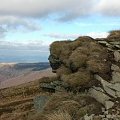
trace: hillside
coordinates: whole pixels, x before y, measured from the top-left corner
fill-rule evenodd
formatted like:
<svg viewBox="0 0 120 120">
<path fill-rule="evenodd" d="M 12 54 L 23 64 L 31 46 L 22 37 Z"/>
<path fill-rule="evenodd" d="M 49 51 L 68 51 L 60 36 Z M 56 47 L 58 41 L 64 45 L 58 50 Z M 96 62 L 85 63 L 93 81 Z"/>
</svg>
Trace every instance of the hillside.
<svg viewBox="0 0 120 120">
<path fill-rule="evenodd" d="M 93 38 L 86 36 L 82 36 L 78 38 L 73 41 L 59 41 L 53 42 L 50 46 L 50 51 L 49 62 L 53 72 L 56 73 L 56 76 L 42 78 L 33 82 L 28 83 L 18 86 L 5 89 L 1 89 L 1 102 L 0 106 L 1 114 L 1 119 L 4 120 L 48 120 L 120 120 L 120 31 L 111 31 L 108 37 L 106 38 L 93 39 Z"/>
<path fill-rule="evenodd" d="M 4 81 L 11 78 L 16 77 L 23 74 L 29 73 L 31 71 L 37 71 L 42 70 L 48 68 L 49 68 L 49 63 L 0 63 L 0 81 Z"/>
<path fill-rule="evenodd" d="M 50 68 L 49 63 L 0 63 L 0 88 L 4 88 L 17 85 L 21 84 L 35 80 L 36 80 L 45 76 L 50 76 L 54 74 L 52 73 Z"/>
</svg>

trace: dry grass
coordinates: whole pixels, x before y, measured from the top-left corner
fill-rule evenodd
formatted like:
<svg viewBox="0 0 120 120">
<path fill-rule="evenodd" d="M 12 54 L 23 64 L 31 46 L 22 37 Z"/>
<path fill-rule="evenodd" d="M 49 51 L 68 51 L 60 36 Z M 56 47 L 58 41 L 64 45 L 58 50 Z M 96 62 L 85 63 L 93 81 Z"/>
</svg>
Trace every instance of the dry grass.
<svg viewBox="0 0 120 120">
<path fill-rule="evenodd" d="M 51 98 L 47 103 L 44 108 L 44 110 L 42 114 L 44 114 L 44 118 L 45 117 L 47 116 L 47 120 L 56 120 L 56 116 L 57 116 L 57 120 L 64 120 L 63 118 L 65 118 L 68 120 L 71 119 L 75 119 L 77 120 L 84 116 L 85 114 L 89 113 L 93 114 L 91 113 L 96 113 L 100 112 L 101 105 L 98 103 L 92 98 L 88 96 L 87 96 L 84 94 L 75 95 L 71 93 L 67 93 L 63 92 L 65 93 L 60 93 L 54 94 Z M 67 117 L 70 119 L 68 119 L 65 117 L 67 113 L 70 117 Z M 60 112 L 58 115 L 59 110 Z M 64 113 L 65 113 L 66 114 L 62 114 Z M 40 114 L 39 116 L 41 117 Z M 65 112 L 63 112 L 64 110 Z M 62 118 L 60 117 L 64 117 Z M 35 118 L 34 120 L 36 120 Z"/>
<path fill-rule="evenodd" d="M 85 66 L 87 59 L 87 55 L 81 53 L 77 51 L 76 51 L 72 53 L 69 59 L 70 63 L 70 68 L 72 71 L 76 71 L 77 70 L 81 67 L 85 67 Z"/>
<path fill-rule="evenodd" d="M 120 30 L 112 30 L 114 31 L 110 31 L 108 37 L 109 38 L 113 36 L 117 36 L 115 37 L 120 36 Z"/>
<path fill-rule="evenodd" d="M 44 77 L 38 80 L 39 84 L 42 83 L 48 83 L 58 80 L 57 76 L 52 76 L 54 77 Z"/>
<path fill-rule="evenodd" d="M 110 69 L 111 63 L 107 61 L 109 61 L 109 56 L 106 48 L 105 48 L 98 43 L 93 39 L 92 38 L 87 36 L 77 38 L 75 41 L 64 42 L 66 41 L 60 42 L 54 42 L 51 46 L 51 55 L 54 53 L 55 56 L 61 61 L 60 66 L 56 67 L 57 74 L 59 78 L 67 83 L 71 86 L 73 87 L 78 86 L 87 86 L 88 83 L 92 80 L 93 80 L 93 76 L 91 76 L 95 73 L 99 74 L 103 74 L 104 77 L 107 72 L 107 74 L 111 72 Z M 80 69 L 85 69 L 81 71 L 77 71 Z M 56 48 L 54 49 L 54 46 Z M 58 52 L 59 50 L 59 54 Z M 93 85 L 92 83 L 91 85 Z"/>
<path fill-rule="evenodd" d="M 57 42 L 53 42 L 50 46 L 50 53 L 56 56 L 56 58 L 57 56 L 58 58 L 61 53 L 62 49 L 64 49 L 64 44 L 66 47 L 66 43 L 67 44 L 71 41 L 55 41 Z"/>
<path fill-rule="evenodd" d="M 98 60 L 96 59 L 92 59 L 88 61 L 87 62 L 87 69 L 93 73 L 97 73 L 104 74 L 108 73 L 110 70 L 110 66 L 107 62 Z"/>
<path fill-rule="evenodd" d="M 112 30 L 114 31 L 110 31 L 108 36 L 107 39 L 109 41 L 120 41 L 120 30 Z"/>
<path fill-rule="evenodd" d="M 72 119 L 68 112 L 64 111 L 60 111 L 56 112 L 52 113 L 53 114 L 46 115 L 47 120 L 72 120 Z"/>
<path fill-rule="evenodd" d="M 28 96 L 26 97 L 31 96 L 38 94 L 39 94 L 40 90 L 39 92 L 39 83 L 38 85 L 39 81 L 37 80 L 33 82 L 31 82 L 17 86 L 3 89 L 0 89 L 1 97 L 0 95 L 1 99 L 1 103 L 5 101 L 11 100 L 16 98 L 14 97 L 19 98 L 24 98 L 22 97 L 26 98 L 24 97 Z"/>
<path fill-rule="evenodd" d="M 67 83 L 72 87 L 82 86 L 86 85 L 91 81 L 92 77 L 92 76 L 89 71 L 84 70 L 80 70 L 80 71 L 73 73 L 69 75 L 62 75 L 61 79 L 65 82 Z"/>
<path fill-rule="evenodd" d="M 62 65 L 60 68 L 58 68 L 56 72 L 58 77 L 60 77 L 64 74 L 65 75 L 67 75 L 71 73 L 71 70 L 68 68 Z"/>
<path fill-rule="evenodd" d="M 39 95 L 47 95 L 47 93 L 42 93 L 42 91 L 40 91 L 39 86 L 39 82 L 48 81 L 46 80 L 51 81 L 57 79 L 54 77 L 50 77 L 52 78 L 47 79 L 49 78 L 45 78 L 38 80 L 37 80 L 33 82 L 26 83 L 21 85 L 0 90 L 0 119 L 3 120 L 26 120 L 30 115 L 31 117 L 31 111 L 34 111 L 34 106 L 33 101 L 34 97 L 38 96 Z M 43 120 L 45 120 L 44 118 Z"/>
</svg>

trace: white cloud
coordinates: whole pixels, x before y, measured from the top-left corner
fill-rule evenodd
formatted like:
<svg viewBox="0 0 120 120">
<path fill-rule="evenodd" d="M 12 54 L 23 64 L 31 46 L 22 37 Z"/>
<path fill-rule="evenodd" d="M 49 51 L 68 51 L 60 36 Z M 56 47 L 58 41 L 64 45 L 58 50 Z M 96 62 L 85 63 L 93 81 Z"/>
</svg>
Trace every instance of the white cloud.
<svg viewBox="0 0 120 120">
<path fill-rule="evenodd" d="M 61 40 L 66 39 L 72 39 L 76 38 L 80 36 L 80 34 L 71 34 L 67 33 L 69 34 L 57 33 L 47 33 L 49 34 L 44 34 L 44 36 L 46 36 L 56 39 L 63 39 Z"/>
<path fill-rule="evenodd" d="M 110 16 L 120 16 L 120 0 L 100 0 L 100 2 L 98 2 L 98 3 L 94 9 L 95 11 L 103 15 Z"/>
<path fill-rule="evenodd" d="M 88 0 L 90 1 L 86 0 L 50 0 L 13 0 L 0 0 L 0 16 L 8 16 L 25 17 L 34 17 L 41 18 L 41 17 L 49 15 L 55 13 L 59 15 L 60 19 L 60 20 L 65 21 L 77 18 L 77 17 L 81 17 L 86 15 L 95 14 L 93 13 L 98 13 L 106 15 L 120 15 L 120 1 L 118 0 Z"/>
<path fill-rule="evenodd" d="M 27 21 L 26 19 L 18 17 L 10 16 L 0 16 L 0 26 L 5 29 L 7 30 L 12 29 L 18 29 L 16 28 L 20 27 L 23 29 L 29 30 L 27 29 L 31 30 L 39 30 L 40 28 L 32 21 L 31 20 Z"/>
<path fill-rule="evenodd" d="M 89 32 L 91 33 L 87 33 L 86 35 L 94 38 L 106 38 L 107 37 L 109 33 L 105 32 Z"/>
<path fill-rule="evenodd" d="M 60 1 L 56 0 L 25 0 L 0 0 L 0 15 L 7 15 L 18 16 L 40 17 L 45 16 L 52 13 L 61 12 L 59 13 L 63 12 L 64 14 L 69 16 L 72 12 L 73 14 L 73 16 L 77 16 L 86 15 L 91 12 L 91 8 L 93 5 L 95 0 L 88 1 L 88 0 L 58 0 Z"/>
<path fill-rule="evenodd" d="M 5 35 L 7 31 L 6 32 L 6 28 L 5 30 L 1 25 L 0 28 L 0 38 L 3 38 Z"/>
<path fill-rule="evenodd" d="M 96 13 L 106 15 L 120 15 L 120 1 L 118 0 L 89 0 L 91 1 L 85 0 L 50 0 L 13 0 L 0 0 L 0 16 L 2 17 L 7 16 L 11 16 L 19 18 L 20 17 L 29 18 L 27 17 L 36 18 L 34 17 L 39 18 L 44 17 L 52 14 L 56 14 L 58 15 L 60 20 L 64 21 L 68 21 L 76 18 L 81 17 L 88 15 L 90 15 Z"/>
<path fill-rule="evenodd" d="M 20 29 L 19 30 L 19 31 L 24 30 L 29 30 L 27 31 L 36 30 L 40 30 L 39 25 L 34 22 L 33 21 L 37 19 L 38 20 L 45 17 L 49 17 L 49 16 L 53 15 L 57 16 L 57 20 L 66 22 L 67 21 L 75 20 L 77 18 L 83 17 L 96 14 L 100 14 L 104 16 L 120 16 L 120 0 L 0 0 L 0 37 L 4 37 L 7 32 L 7 31 Z"/>
<path fill-rule="evenodd" d="M 21 50 L 37 50 L 42 52 L 46 52 L 44 51 L 49 52 L 49 44 L 50 46 L 51 42 L 47 41 L 38 40 L 40 41 L 36 40 L 32 41 L 34 40 L 29 40 L 24 42 L 20 41 L 20 42 L 15 41 L 11 41 L 7 40 L 8 41 L 4 40 L 5 41 L 1 40 L 0 43 L 0 49 L 6 49 Z"/>
<path fill-rule="evenodd" d="M 2 38 L 6 36 L 7 32 L 12 31 L 14 32 L 18 31 L 23 32 L 32 31 L 41 30 L 40 26 L 37 25 L 34 21 L 25 19 L 25 18 L 16 17 L 12 16 L 0 16 L 0 38 Z"/>
<path fill-rule="evenodd" d="M 46 36 L 56 39 L 58 39 L 61 40 L 59 39 L 64 40 L 71 39 L 75 39 L 80 36 L 89 36 L 95 38 L 103 38 L 107 37 L 109 33 L 105 32 L 89 32 L 91 33 L 81 34 L 73 34 L 67 33 L 69 34 L 56 33 L 52 33 L 44 34 L 44 36 Z"/>
</svg>

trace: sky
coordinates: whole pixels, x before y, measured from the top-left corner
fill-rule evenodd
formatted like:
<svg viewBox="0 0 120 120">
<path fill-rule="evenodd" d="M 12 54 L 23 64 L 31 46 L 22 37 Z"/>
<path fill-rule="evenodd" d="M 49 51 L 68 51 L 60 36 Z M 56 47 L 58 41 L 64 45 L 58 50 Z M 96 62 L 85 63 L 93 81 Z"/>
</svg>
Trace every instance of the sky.
<svg viewBox="0 0 120 120">
<path fill-rule="evenodd" d="M 114 30 L 120 30 L 120 0 L 0 0 L 0 62 L 32 62 L 47 61 L 49 54 L 49 46 L 53 41 L 60 40 L 66 40 L 70 39 L 72 40 L 82 35 L 88 35 L 94 38 L 99 37 L 106 37 L 109 31 Z"/>
</svg>

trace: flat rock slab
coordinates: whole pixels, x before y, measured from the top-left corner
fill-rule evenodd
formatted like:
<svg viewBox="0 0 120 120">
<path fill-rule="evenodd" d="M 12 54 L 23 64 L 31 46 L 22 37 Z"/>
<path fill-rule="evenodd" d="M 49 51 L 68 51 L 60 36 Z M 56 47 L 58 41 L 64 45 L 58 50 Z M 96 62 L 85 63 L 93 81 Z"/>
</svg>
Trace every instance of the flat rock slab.
<svg viewBox="0 0 120 120">
<path fill-rule="evenodd" d="M 117 51 L 115 51 L 114 54 L 114 58 L 116 62 L 119 62 L 120 60 L 120 53 Z"/>
<path fill-rule="evenodd" d="M 114 72 L 116 71 L 112 72 L 112 81 L 110 82 L 115 83 L 120 83 L 120 72 Z"/>
<path fill-rule="evenodd" d="M 90 88 L 88 93 L 91 97 L 95 98 L 98 102 L 104 105 L 105 105 L 105 101 L 107 101 L 111 98 L 104 93 L 93 88 Z"/>
<path fill-rule="evenodd" d="M 105 107 L 107 110 L 113 107 L 114 106 L 114 102 L 110 101 L 105 101 Z"/>
<path fill-rule="evenodd" d="M 43 95 L 41 96 L 37 96 L 34 100 L 34 106 L 35 110 L 39 111 L 37 112 L 42 112 L 46 103 L 49 101 L 50 97 L 51 96 L 47 96 Z"/>
</svg>

